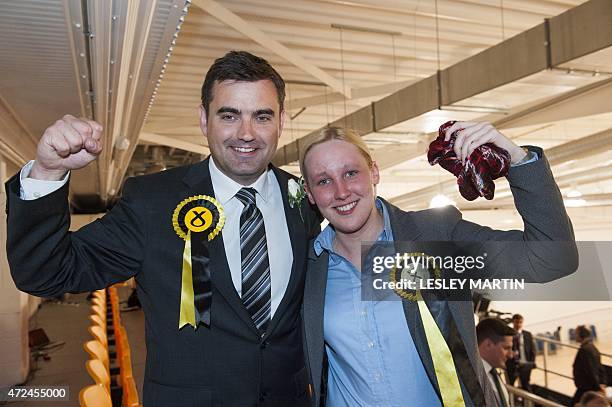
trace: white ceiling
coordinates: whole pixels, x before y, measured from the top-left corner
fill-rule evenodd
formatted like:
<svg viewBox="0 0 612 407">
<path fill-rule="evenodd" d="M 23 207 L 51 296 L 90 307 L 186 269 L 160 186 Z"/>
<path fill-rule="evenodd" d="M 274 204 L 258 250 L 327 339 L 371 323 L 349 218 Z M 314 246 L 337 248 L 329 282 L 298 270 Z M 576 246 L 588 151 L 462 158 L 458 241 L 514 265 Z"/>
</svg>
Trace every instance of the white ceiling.
<svg viewBox="0 0 612 407">
<path fill-rule="evenodd" d="M 283 2 L 268 0 L 210 0 L 141 2 L 138 10 L 131 10 L 128 1 L 111 0 L 109 14 L 94 8 L 92 0 L 84 2 L 98 25 L 113 27 L 112 14 L 125 21 L 119 30 L 110 29 L 107 43 L 91 43 L 94 68 L 79 67 L 79 43 L 84 44 L 83 31 L 76 31 L 70 14 L 78 2 L 54 0 L 30 0 L 0 3 L 0 107 L 13 113 L 12 119 L 0 109 L 0 119 L 12 125 L 0 131 L 1 140 L 30 138 L 20 150 L 24 159 L 33 154 L 32 146 L 44 128 L 65 112 L 87 115 L 87 84 L 81 82 L 80 74 L 96 76 L 96 67 L 109 55 L 121 55 L 126 59 L 119 69 L 109 70 L 107 88 L 124 96 L 108 100 L 107 124 L 115 130 L 106 135 L 108 155 L 99 171 L 88 174 L 98 182 L 76 187 L 75 194 L 115 195 L 137 143 L 169 145 L 171 155 L 190 150 L 195 154 L 207 153 L 206 144 L 198 127 L 197 114 L 202 80 L 211 63 L 231 49 L 243 49 L 264 57 L 275 66 L 287 82 L 287 108 L 292 120 L 288 120 L 279 145 L 295 146 L 295 141 L 338 119 L 488 49 L 584 3 L 610 12 L 605 0 L 437 0 L 294 0 Z M 577 189 L 589 197 L 590 209 L 571 209 L 572 216 L 592 226 L 592 215 L 600 216 L 599 223 L 608 222 L 612 192 L 610 142 L 612 131 L 580 146 L 580 157 L 572 160 L 572 142 L 612 128 L 612 89 L 605 80 L 612 78 L 612 48 L 608 47 L 494 88 L 365 135 L 366 140 L 384 169 L 379 193 L 406 208 L 424 208 L 435 193 L 443 191 L 469 213 L 478 214 L 477 207 L 490 207 L 490 202 L 465 203 L 457 194 L 451 175 L 426 163 L 424 153 L 438 126 L 447 120 L 489 120 L 521 144 L 534 144 L 548 149 L 556 147 L 560 158 L 552 167 L 556 176 L 563 180 L 562 190 Z M 498 183 L 499 215 L 492 217 L 493 227 L 517 226 L 516 214 L 504 204 L 504 185 Z M 509 65 L 528 65 L 532 62 L 520 53 L 503 56 Z M 132 142 L 127 150 L 112 148 L 124 137 Z M 122 114 L 112 115 L 113 107 L 119 107 Z M 189 6 L 181 26 L 182 9 Z M 127 74 L 139 73 L 130 83 Z M 572 49 L 574 38 L 568 38 L 568 49 Z M 175 45 L 170 44 L 180 25 Z M 295 162 L 285 167 L 296 172 Z"/>
</svg>

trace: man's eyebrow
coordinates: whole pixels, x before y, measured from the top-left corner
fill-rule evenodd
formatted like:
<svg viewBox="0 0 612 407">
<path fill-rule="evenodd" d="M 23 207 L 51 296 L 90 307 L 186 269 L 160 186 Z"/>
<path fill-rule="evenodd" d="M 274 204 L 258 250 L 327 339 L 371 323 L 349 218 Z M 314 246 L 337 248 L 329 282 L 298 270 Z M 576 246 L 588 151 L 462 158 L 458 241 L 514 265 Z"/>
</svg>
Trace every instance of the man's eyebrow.
<svg viewBox="0 0 612 407">
<path fill-rule="evenodd" d="M 273 110 L 268 108 L 263 108 L 265 109 L 260 109 L 256 110 L 253 112 L 253 116 L 266 115 L 274 116 L 275 114 Z"/>
<path fill-rule="evenodd" d="M 226 106 L 222 106 L 217 110 L 217 114 L 230 113 L 234 114 L 239 115 L 241 114 L 240 110 L 239 110 L 235 108 Z"/>
</svg>

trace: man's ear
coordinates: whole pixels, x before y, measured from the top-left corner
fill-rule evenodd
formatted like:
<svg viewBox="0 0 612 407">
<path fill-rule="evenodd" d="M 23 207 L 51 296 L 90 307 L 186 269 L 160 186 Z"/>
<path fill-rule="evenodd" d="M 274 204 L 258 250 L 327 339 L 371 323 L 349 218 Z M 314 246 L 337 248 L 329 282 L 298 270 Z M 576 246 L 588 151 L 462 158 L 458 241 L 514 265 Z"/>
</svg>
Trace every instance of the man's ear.
<svg viewBox="0 0 612 407">
<path fill-rule="evenodd" d="M 199 107 L 199 122 L 200 128 L 204 136 L 207 137 L 207 113 L 202 104 Z"/>
<path fill-rule="evenodd" d="M 280 112 L 280 118 L 279 129 L 279 133 L 278 135 L 280 139 L 280 137 L 284 128 L 285 121 L 286 117 L 286 112 L 283 108 Z"/>
</svg>

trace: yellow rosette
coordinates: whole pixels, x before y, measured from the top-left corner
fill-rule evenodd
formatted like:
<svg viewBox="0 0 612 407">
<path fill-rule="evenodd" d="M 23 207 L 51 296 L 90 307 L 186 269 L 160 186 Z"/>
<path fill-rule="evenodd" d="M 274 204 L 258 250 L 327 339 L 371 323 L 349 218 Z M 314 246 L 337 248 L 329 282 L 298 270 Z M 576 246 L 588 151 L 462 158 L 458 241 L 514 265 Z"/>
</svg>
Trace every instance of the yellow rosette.
<svg viewBox="0 0 612 407">
<path fill-rule="evenodd" d="M 204 195 L 198 195 L 187 198 L 177 205 L 172 216 L 173 227 L 178 236 L 185 241 L 182 260 L 181 297 L 180 304 L 179 329 L 188 324 L 197 329 L 200 322 L 209 328 L 211 319 L 212 292 L 210 270 L 210 257 L 207 243 L 219 234 L 225 223 L 225 215 L 222 207 L 218 201 L 212 197 Z"/>
</svg>

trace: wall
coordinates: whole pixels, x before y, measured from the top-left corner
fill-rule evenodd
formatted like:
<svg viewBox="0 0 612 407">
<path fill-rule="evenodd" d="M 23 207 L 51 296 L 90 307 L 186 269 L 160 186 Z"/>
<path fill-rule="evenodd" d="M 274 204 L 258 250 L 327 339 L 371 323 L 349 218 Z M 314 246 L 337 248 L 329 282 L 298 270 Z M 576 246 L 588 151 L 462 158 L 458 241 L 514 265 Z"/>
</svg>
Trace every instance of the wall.
<svg viewBox="0 0 612 407">
<path fill-rule="evenodd" d="M 28 295 L 17 290 L 10 275 L 6 253 L 6 215 L 4 210 L 0 210 L 0 247 L 4 248 L 0 252 L 0 350 L 0 388 L 24 382 L 27 377 L 29 369 L 28 324 L 30 313 Z M 6 164 L 0 159 L 0 180 L 6 180 Z M 0 207 L 5 208 L 6 197 L 4 188 L 0 188 Z"/>
</svg>

